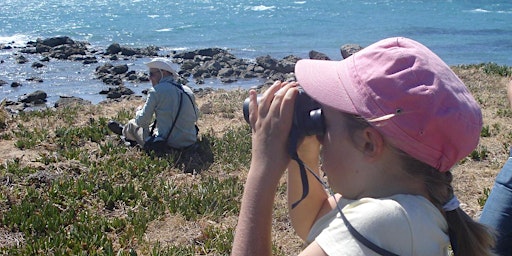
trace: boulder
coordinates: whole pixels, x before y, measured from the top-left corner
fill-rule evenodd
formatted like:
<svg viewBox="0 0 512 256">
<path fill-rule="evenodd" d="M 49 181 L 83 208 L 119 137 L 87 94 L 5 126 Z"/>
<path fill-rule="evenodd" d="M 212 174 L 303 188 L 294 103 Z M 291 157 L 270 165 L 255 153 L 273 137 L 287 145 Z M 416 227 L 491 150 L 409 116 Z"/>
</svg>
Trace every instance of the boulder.
<svg viewBox="0 0 512 256">
<path fill-rule="evenodd" d="M 71 106 L 78 105 L 89 105 L 93 104 L 89 101 L 81 98 L 72 96 L 60 96 L 60 98 L 55 102 L 54 106 L 55 108 Z"/>
<path fill-rule="evenodd" d="M 345 44 L 340 47 L 340 51 L 343 58 L 344 59 L 348 58 L 348 57 L 364 48 L 359 45 L 355 44 Z"/>
<path fill-rule="evenodd" d="M 47 96 L 47 95 L 44 91 L 40 90 L 38 90 L 29 94 L 25 94 L 21 96 L 20 95 L 19 101 L 24 103 L 28 103 L 39 104 L 46 102 Z"/>
<path fill-rule="evenodd" d="M 309 57 L 310 59 L 321 60 L 330 60 L 330 59 L 326 54 L 313 50 L 312 49 L 309 53 Z"/>
</svg>

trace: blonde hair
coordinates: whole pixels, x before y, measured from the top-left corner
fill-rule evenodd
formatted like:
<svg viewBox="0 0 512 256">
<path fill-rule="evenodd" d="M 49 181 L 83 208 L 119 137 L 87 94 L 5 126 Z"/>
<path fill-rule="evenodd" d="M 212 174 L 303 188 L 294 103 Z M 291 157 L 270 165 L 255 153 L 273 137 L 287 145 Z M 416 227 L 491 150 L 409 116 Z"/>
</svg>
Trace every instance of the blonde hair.
<svg viewBox="0 0 512 256">
<path fill-rule="evenodd" d="M 399 155 L 402 160 L 402 168 L 410 175 L 423 181 L 426 185 L 430 201 L 436 206 L 445 217 L 448 224 L 450 239 L 455 239 L 451 243 L 456 245 L 457 248 L 452 248 L 455 252 L 454 256 L 479 256 L 494 255 L 492 249 L 495 243 L 495 237 L 493 232 L 486 226 L 475 221 L 461 209 L 457 208 L 452 211 L 444 211 L 443 206 L 455 195 L 451 184 L 453 177 L 451 172 L 441 172 L 435 168 L 414 158 L 402 151 L 390 145 Z M 370 123 L 361 117 L 356 115 L 346 114 L 347 118 L 347 128 L 352 134 L 359 130 L 369 127 Z"/>
</svg>

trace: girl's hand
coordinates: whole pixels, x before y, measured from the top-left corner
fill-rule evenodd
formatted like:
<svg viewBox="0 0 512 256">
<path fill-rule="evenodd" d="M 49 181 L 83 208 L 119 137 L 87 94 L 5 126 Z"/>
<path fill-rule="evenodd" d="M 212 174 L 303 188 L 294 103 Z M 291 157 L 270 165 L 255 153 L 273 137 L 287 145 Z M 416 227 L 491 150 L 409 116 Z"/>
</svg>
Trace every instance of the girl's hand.
<svg viewBox="0 0 512 256">
<path fill-rule="evenodd" d="M 276 177 L 280 177 L 284 171 L 290 159 L 286 149 L 293 118 L 294 106 L 295 98 L 298 92 L 296 82 L 281 82 L 277 81 L 262 95 L 258 103 L 256 92 L 250 91 L 249 119 L 252 129 L 252 155 L 251 168 L 261 165 L 261 170 L 270 174 L 276 174 Z"/>
</svg>

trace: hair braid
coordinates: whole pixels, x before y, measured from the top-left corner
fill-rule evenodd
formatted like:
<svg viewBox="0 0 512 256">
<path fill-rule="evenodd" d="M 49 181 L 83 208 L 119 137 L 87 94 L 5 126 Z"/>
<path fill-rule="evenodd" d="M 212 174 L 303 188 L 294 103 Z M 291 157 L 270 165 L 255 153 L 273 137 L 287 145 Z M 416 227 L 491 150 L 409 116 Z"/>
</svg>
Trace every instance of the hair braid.
<svg viewBox="0 0 512 256">
<path fill-rule="evenodd" d="M 495 237 L 491 230 L 487 227 L 475 221 L 460 208 L 450 211 L 444 211 L 443 206 L 455 195 L 451 183 L 453 179 L 453 175 L 450 171 L 446 172 L 440 172 L 436 169 L 409 156 L 405 156 L 404 167 L 409 174 L 423 179 L 425 183 L 431 201 L 444 215 L 448 223 L 449 231 L 455 236 L 451 239 L 457 239 L 451 243 L 457 245 L 457 248 L 453 248 L 456 256 L 479 256 L 494 255 L 491 250 L 495 242 Z"/>
</svg>

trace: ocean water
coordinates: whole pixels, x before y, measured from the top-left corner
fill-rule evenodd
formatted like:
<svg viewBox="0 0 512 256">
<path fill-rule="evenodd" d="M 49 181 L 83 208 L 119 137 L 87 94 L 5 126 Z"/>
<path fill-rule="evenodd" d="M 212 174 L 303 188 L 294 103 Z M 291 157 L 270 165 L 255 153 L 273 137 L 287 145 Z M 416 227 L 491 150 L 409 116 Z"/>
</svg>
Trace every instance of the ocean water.
<svg viewBox="0 0 512 256">
<path fill-rule="evenodd" d="M 430 48 L 450 65 L 494 62 L 503 65 L 512 65 L 512 0 L 497 1 L 455 0 L 448 1 L 432 0 L 418 1 L 378 0 L 311 0 L 297 1 L 275 0 L 258 1 L 240 0 L 182 0 L 178 1 L 158 0 L 2 0 L 0 7 L 0 43 L 19 47 L 30 40 L 64 35 L 80 41 L 88 41 L 92 47 L 105 48 L 114 42 L 133 47 L 146 47 L 152 45 L 162 47 L 162 54 L 174 50 L 188 50 L 212 47 L 226 48 L 240 58 L 253 58 L 267 54 L 279 59 L 291 54 L 306 58 L 310 49 L 325 53 L 333 59 L 341 59 L 339 47 L 347 42 L 365 46 L 386 37 L 403 36 L 418 40 Z M 0 79 L 10 83 L 17 80 L 24 85 L 15 89 L 8 85 L 0 87 L 0 101 L 4 98 L 15 100 L 19 95 L 41 89 L 49 93 L 49 102 L 55 101 L 59 95 L 69 95 L 84 98 L 96 103 L 104 99 L 98 92 L 108 87 L 94 78 L 93 69 L 109 60 L 102 60 L 97 64 L 85 66 L 79 63 L 67 62 L 50 62 L 46 68 L 35 70 L 29 66 L 39 56 L 27 56 L 31 60 L 26 64 L 14 64 L 14 50 L 0 50 Z M 236 88 L 254 85 L 254 81 L 243 81 L 225 86 L 217 81 L 209 81 L 203 86 Z M 130 69 L 145 70 L 143 62 L 148 60 L 142 59 L 128 62 Z M 126 84 L 138 93 L 149 84 Z M 43 83 L 28 82 L 24 80 L 31 76 L 42 77 Z"/>
</svg>

